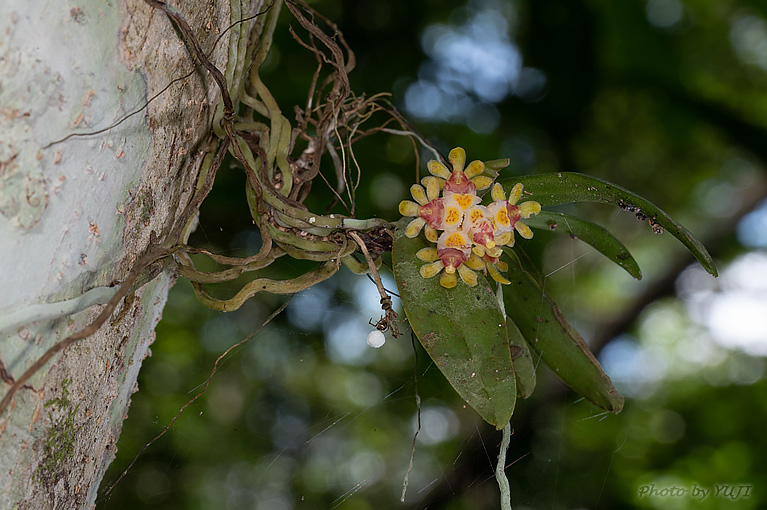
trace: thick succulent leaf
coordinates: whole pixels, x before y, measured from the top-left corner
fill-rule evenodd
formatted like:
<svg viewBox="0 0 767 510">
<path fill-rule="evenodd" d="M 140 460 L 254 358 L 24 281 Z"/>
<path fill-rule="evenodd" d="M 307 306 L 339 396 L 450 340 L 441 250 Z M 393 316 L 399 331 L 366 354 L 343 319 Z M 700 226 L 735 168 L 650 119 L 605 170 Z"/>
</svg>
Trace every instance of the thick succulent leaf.
<svg viewBox="0 0 767 510">
<path fill-rule="evenodd" d="M 689 231 L 654 204 L 624 188 L 601 179 L 577 173 L 561 172 L 519 177 L 501 181 L 507 193 L 518 181 L 524 185 L 524 197 L 537 201 L 543 206 L 577 202 L 590 202 L 611 204 L 634 213 L 639 217 L 647 218 L 655 231 L 659 232 L 664 229 L 668 231 L 685 245 L 706 270 L 714 276 L 718 275 L 714 262 L 707 250 Z"/>
<path fill-rule="evenodd" d="M 533 392 L 536 385 L 536 373 L 534 360 L 528 345 L 519 329 L 513 321 L 507 317 L 506 323 L 510 345 L 511 355 L 516 380 L 517 396 L 527 399 Z"/>
<path fill-rule="evenodd" d="M 637 263 L 624 245 L 605 228 L 592 222 L 566 214 L 548 211 L 542 211 L 537 215 L 523 220 L 527 225 L 533 228 L 565 233 L 590 245 L 624 269 L 632 276 L 637 279 L 642 279 L 641 271 Z"/>
<path fill-rule="evenodd" d="M 460 282 L 455 288 L 447 289 L 440 286 L 438 276 L 428 279 L 420 277 L 419 269 L 423 262 L 416 258 L 416 252 L 430 244 L 419 236 L 410 240 L 403 234 L 410 219 L 406 217 L 397 224 L 392 251 L 394 274 L 404 310 L 413 330 L 426 351 L 459 395 L 487 422 L 499 429 L 503 428 L 510 420 L 516 400 L 516 385 L 506 327 L 495 295 L 485 278 L 479 278 L 478 286 L 470 287 Z"/>
<path fill-rule="evenodd" d="M 503 288 L 505 287 L 498 282 L 497 287 L 496 295 L 499 307 L 506 322 L 508 337 L 510 345 L 511 358 L 516 380 L 517 396 L 527 399 L 532 394 L 536 385 L 536 367 L 529 347 L 518 327 L 514 323 L 506 314 Z"/>
<path fill-rule="evenodd" d="M 518 327 L 532 349 L 539 354 L 542 360 L 556 375 L 577 392 L 601 408 L 616 413 L 621 411 L 625 399 L 620 396 L 581 336 L 567 322 L 556 304 L 543 293 L 539 285 L 523 268 L 517 255 L 512 250 L 506 249 L 510 259 L 509 268 L 506 276 L 512 283 L 504 288 L 505 307 L 508 316 Z"/>
</svg>

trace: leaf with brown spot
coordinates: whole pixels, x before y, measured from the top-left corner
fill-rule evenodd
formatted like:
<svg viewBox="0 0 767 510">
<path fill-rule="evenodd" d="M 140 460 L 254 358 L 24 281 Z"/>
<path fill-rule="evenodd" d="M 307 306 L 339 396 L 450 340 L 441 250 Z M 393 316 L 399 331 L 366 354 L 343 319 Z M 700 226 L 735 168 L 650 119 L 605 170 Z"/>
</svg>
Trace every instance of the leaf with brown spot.
<svg viewBox="0 0 767 510">
<path fill-rule="evenodd" d="M 423 263 L 415 256 L 418 251 L 429 243 L 420 237 L 408 239 L 403 232 L 411 219 L 405 218 L 399 222 L 395 231 L 392 253 L 394 273 L 405 313 L 415 334 L 431 358 L 459 395 L 487 422 L 499 429 L 503 428 L 510 420 L 515 406 L 517 390 L 506 325 L 498 305 L 497 298 L 485 278 L 480 277 L 477 287 L 470 287 L 460 282 L 454 289 L 446 289 L 440 286 L 438 277 L 423 279 L 418 270 Z"/>
<path fill-rule="evenodd" d="M 545 206 L 579 202 L 589 202 L 610 204 L 635 214 L 640 218 L 648 220 L 654 232 L 659 233 L 666 230 L 680 241 L 709 273 L 716 277 L 718 273 L 714 261 L 704 246 L 688 230 L 653 203 L 622 187 L 601 179 L 583 174 L 570 172 L 560 172 L 517 177 L 500 181 L 507 193 L 518 181 L 524 185 L 524 199 L 534 200 Z"/>
</svg>

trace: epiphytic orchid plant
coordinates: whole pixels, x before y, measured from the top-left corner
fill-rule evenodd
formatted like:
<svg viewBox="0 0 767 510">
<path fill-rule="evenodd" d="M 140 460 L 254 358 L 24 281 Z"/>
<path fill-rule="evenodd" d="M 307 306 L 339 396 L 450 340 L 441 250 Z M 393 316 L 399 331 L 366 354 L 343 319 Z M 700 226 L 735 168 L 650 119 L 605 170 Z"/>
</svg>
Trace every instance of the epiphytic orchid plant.
<svg viewBox="0 0 767 510">
<path fill-rule="evenodd" d="M 378 275 L 383 253 L 391 250 L 394 275 L 409 324 L 428 353 L 462 398 L 488 423 L 503 429 L 512 415 L 517 396 L 528 397 L 535 387 L 534 353 L 567 384 L 599 407 L 618 413 L 624 403 L 586 345 L 526 269 L 516 251 L 515 234 L 531 240 L 533 228 L 565 232 L 590 244 L 636 278 L 642 278 L 637 263 L 623 245 L 607 230 L 584 220 L 543 208 L 571 202 L 607 202 L 649 221 L 655 233 L 666 230 L 679 239 L 713 276 L 717 272 L 709 253 L 689 232 L 652 203 L 620 187 L 590 176 L 566 172 L 505 179 L 498 177 L 508 160 L 466 162 L 465 149 L 455 147 L 447 157 L 428 162 L 429 176 L 410 188 L 413 200 L 400 203 L 401 220 L 395 224 L 379 218 L 360 219 L 355 216 L 355 195 L 362 169 L 352 170 L 355 141 L 381 131 L 407 135 L 430 147 L 383 96 L 353 96 L 347 77 L 355 59 L 336 26 L 301 0 L 274 0 L 266 10 L 250 15 L 251 25 L 235 23 L 231 48 L 249 47 L 221 71 L 209 60 L 180 11 L 160 1 L 145 0 L 151 6 L 165 13 L 175 24 L 198 60 L 220 87 L 221 96 L 193 196 L 164 239 L 159 240 L 135 266 L 110 301 L 107 310 L 158 272 L 156 266 L 171 267 L 190 281 L 200 302 L 221 311 L 235 310 L 256 293 L 293 294 L 331 277 L 344 265 L 357 274 L 372 273 L 380 294 L 384 315 L 375 325 L 379 333 L 389 330 L 397 337 L 399 321 Z M 264 242 L 259 252 L 242 258 L 219 255 L 185 244 L 201 203 L 214 185 L 216 173 L 228 152 L 240 163 L 246 175 L 245 193 L 253 220 Z M 303 46 L 314 52 L 319 65 L 309 90 L 306 109 L 296 108 L 295 124 L 286 118 L 258 72 L 267 55 L 283 4 L 305 31 Z M 350 214 L 317 214 L 304 205 L 314 179 L 320 176 L 321 154 L 330 153 L 338 183 L 333 192 Z M 84 329 L 53 346 L 18 379 L 0 402 L 1 415 L 24 382 L 59 351 L 87 336 Z M 290 280 L 277 280 L 260 275 L 280 257 L 314 261 L 320 265 Z M 259 272 L 229 299 L 209 294 L 209 285 L 232 281 L 249 272 Z M 205 257 L 224 267 L 211 272 L 199 269 L 190 255 Z M 95 331 L 111 314 L 104 312 L 86 331 Z M 402 130 L 385 127 L 394 119 Z M 499 285 L 497 291 L 491 287 L 486 275 Z"/>
<path fill-rule="evenodd" d="M 545 174 L 495 182 L 509 160 L 474 161 L 465 167 L 466 153 L 461 147 L 453 149 L 447 158 L 452 170 L 439 161 L 428 162 L 429 175 L 411 187 L 412 200 L 401 201 L 400 210 L 404 217 L 395 230 L 393 248 L 393 269 L 408 321 L 424 347 L 457 392 L 489 423 L 503 429 L 510 419 L 518 396 L 526 398 L 535 390 L 535 361 L 540 359 L 567 384 L 600 408 L 618 413 L 624 402 L 579 334 L 567 322 L 556 304 L 549 298 L 515 251 L 514 231 L 525 239 L 533 239 L 532 228 L 565 232 L 593 246 L 636 278 L 641 278 L 639 267 L 624 245 L 602 227 L 579 218 L 541 209 L 546 206 L 575 202 L 607 203 L 635 213 L 639 219 L 647 220 L 655 233 L 667 230 L 685 244 L 711 274 L 717 273 L 709 253 L 689 232 L 652 203 L 624 189 L 599 179 L 575 173 Z M 491 188 L 489 204 L 483 205 L 476 191 Z M 480 272 L 498 283 L 495 290 Z M 458 285 L 456 272 L 465 285 Z M 441 273 L 438 283 L 433 277 Z"/>
</svg>

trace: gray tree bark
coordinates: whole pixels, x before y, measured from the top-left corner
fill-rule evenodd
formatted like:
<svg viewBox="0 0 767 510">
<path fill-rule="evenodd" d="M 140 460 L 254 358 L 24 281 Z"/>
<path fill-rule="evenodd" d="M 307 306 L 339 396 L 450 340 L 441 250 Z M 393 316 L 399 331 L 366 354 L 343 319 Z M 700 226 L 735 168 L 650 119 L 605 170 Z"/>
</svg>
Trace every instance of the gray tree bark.
<svg viewBox="0 0 767 510">
<path fill-rule="evenodd" d="M 139 0 L 37 0 L 5 0 L 0 5 L 0 294 L 0 399 L 24 371 L 52 345 L 88 324 L 116 291 L 113 282 L 122 280 L 149 246 L 150 235 L 159 240 L 191 197 L 219 92 L 213 81 L 199 70 L 169 88 L 145 110 L 103 133 L 47 145 L 69 134 L 101 130 L 138 108 L 172 81 L 194 69 L 193 60 L 165 15 Z M 165 272 L 120 302 L 115 313 L 96 334 L 73 345 L 48 363 L 19 391 L 0 419 L 0 509 L 85 508 L 95 506 L 99 483 L 115 453 L 115 447 L 142 361 L 149 352 L 173 276 Z M 206 52 L 239 14 L 239 0 L 205 2 L 179 4 Z M 223 71 L 229 58 L 231 31 L 226 33 L 209 58 Z"/>
</svg>

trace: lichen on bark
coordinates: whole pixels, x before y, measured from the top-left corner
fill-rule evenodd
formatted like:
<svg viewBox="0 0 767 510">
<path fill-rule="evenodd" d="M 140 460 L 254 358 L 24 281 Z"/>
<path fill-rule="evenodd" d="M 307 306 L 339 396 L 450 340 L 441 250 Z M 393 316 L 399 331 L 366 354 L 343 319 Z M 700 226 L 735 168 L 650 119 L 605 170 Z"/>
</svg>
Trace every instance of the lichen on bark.
<svg viewBox="0 0 767 510">
<path fill-rule="evenodd" d="M 63 379 L 61 387 L 61 395 L 46 402 L 43 406 L 47 412 L 50 425 L 47 431 L 47 435 L 42 440 L 42 460 L 35 472 L 36 477 L 42 485 L 50 488 L 55 485 L 56 480 L 64 475 L 63 471 L 67 463 L 73 458 L 76 436 L 83 426 L 77 424 L 76 417 L 80 404 L 75 404 L 69 400 L 69 391 L 70 379 Z"/>
<path fill-rule="evenodd" d="M 0 266 L 15 268 L 3 274 L 4 285 L 15 290 L 0 294 L 0 360 L 4 369 L 0 395 L 49 347 L 91 322 L 111 294 L 111 283 L 122 281 L 153 239 L 161 239 L 176 215 L 190 199 L 219 93 L 202 72 L 192 72 L 149 104 L 147 110 L 102 133 L 47 145 L 72 133 L 86 133 L 106 127 L 138 109 L 173 80 L 195 69 L 193 60 L 167 18 L 140 0 L 117 1 L 83 0 L 78 3 L 12 0 L 0 3 L 0 131 L 7 134 L 0 142 Z M 74 345 L 45 365 L 15 396 L 11 405 L 0 417 L 0 508 L 83 508 L 94 504 L 101 479 L 112 458 L 143 358 L 147 357 L 173 276 L 164 272 L 120 302 L 115 314 L 96 334 Z M 199 4 L 187 17 L 207 51 L 232 22 L 229 1 Z M 228 37 L 226 33 L 209 57 L 218 67 L 226 68 Z M 247 8 L 259 9 L 262 1 Z"/>
</svg>

